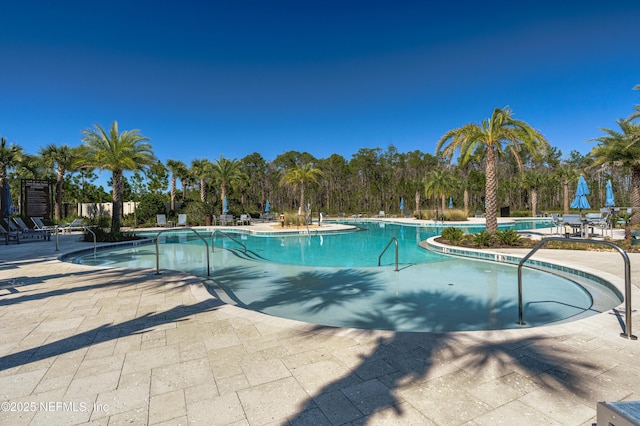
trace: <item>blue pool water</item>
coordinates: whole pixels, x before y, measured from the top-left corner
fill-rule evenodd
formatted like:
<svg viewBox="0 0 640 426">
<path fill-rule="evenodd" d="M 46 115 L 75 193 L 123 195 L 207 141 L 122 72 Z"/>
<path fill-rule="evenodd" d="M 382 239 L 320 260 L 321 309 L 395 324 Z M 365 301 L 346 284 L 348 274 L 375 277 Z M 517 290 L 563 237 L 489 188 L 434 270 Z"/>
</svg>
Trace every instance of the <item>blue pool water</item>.
<svg viewBox="0 0 640 426">
<path fill-rule="evenodd" d="M 442 331 L 517 328 L 517 278 L 515 266 L 495 263 L 461 259 L 435 254 L 418 247 L 417 243 L 440 231 L 428 228 L 373 222 L 357 223 L 361 230 L 328 235 L 258 236 L 237 233 L 215 236 L 215 251 L 208 254 L 201 240 L 191 238 L 184 230 L 161 235 L 159 255 L 161 268 L 180 270 L 205 276 L 207 255 L 213 265 L 211 278 L 224 292 L 216 292 L 222 298 L 243 307 L 276 316 L 329 326 L 406 331 Z M 574 281 L 555 275 L 525 268 L 523 279 L 525 286 L 524 298 L 527 326 L 535 326 L 596 313 L 591 293 Z M 155 268 L 155 245 L 143 245 L 131 248 L 115 250 L 77 258 L 78 263 L 110 266 Z M 400 271 L 394 271 L 394 247 L 390 247 L 378 268 L 378 255 L 391 238 L 398 239 Z M 621 302 L 612 295 L 609 302 L 612 308 Z"/>
</svg>

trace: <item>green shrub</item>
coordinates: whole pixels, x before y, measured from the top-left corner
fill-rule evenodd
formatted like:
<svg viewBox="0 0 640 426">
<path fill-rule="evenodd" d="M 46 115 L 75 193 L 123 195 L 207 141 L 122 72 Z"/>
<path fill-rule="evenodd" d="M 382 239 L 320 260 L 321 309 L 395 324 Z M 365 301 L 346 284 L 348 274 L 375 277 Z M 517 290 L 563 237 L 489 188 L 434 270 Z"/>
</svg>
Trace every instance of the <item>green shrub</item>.
<svg viewBox="0 0 640 426">
<path fill-rule="evenodd" d="M 444 228 L 441 234 L 441 237 L 446 240 L 450 242 L 455 244 L 459 243 L 462 239 L 464 234 L 462 230 L 458 228 L 450 227 L 446 227 L 448 228 Z"/>
<path fill-rule="evenodd" d="M 136 214 L 138 223 L 152 222 L 155 223 L 157 214 L 165 214 L 165 205 L 163 199 L 159 195 L 150 193 L 148 194 L 142 195 L 136 209 Z"/>
<path fill-rule="evenodd" d="M 443 216 L 445 221 L 466 221 L 467 219 L 467 214 L 464 210 L 458 209 L 448 209 L 450 210 L 445 210 L 443 214 L 441 215 Z"/>
<path fill-rule="evenodd" d="M 110 228 L 111 226 L 112 221 L 111 216 L 107 215 L 102 215 L 94 218 L 90 218 L 85 220 L 86 224 L 93 227 L 101 229 L 104 228 Z"/>
<path fill-rule="evenodd" d="M 472 235 L 473 242 L 476 246 L 480 247 L 484 247 L 484 246 L 488 247 L 492 245 L 493 243 L 493 236 L 492 234 L 487 232 L 488 231 L 482 231 L 478 233 Z"/>
<path fill-rule="evenodd" d="M 495 234 L 495 238 L 500 244 L 505 245 L 515 245 L 521 242 L 522 238 L 515 229 L 509 229 L 502 231 L 498 230 Z"/>
<path fill-rule="evenodd" d="M 214 206 L 212 204 L 199 201 L 190 201 L 183 207 L 182 212 L 187 214 L 189 223 L 191 225 L 206 225 L 206 215 L 211 214 L 215 214 Z"/>
</svg>

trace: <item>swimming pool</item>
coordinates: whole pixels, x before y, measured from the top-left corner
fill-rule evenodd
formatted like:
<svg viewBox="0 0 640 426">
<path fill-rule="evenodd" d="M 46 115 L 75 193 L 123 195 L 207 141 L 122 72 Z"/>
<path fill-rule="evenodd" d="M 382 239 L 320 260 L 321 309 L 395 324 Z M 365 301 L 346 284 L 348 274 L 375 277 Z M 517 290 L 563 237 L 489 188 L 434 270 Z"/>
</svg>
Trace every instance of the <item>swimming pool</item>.
<svg viewBox="0 0 640 426">
<path fill-rule="evenodd" d="M 215 251 L 209 255 L 213 269 L 211 278 L 215 285 L 211 290 L 227 302 L 271 315 L 328 326 L 407 331 L 489 330 L 522 327 L 517 324 L 517 278 L 515 266 L 489 262 L 460 259 L 433 253 L 418 247 L 417 242 L 425 239 L 435 231 L 428 228 L 385 223 L 360 223 L 358 231 L 325 235 L 265 236 L 234 234 L 232 239 L 220 234 L 215 236 Z M 524 294 L 525 312 L 528 327 L 536 326 L 597 313 L 621 303 L 617 295 L 599 296 L 596 305 L 590 291 L 572 279 L 532 269 L 524 269 L 524 279 L 527 290 Z M 164 268 L 180 270 L 205 276 L 206 252 L 202 241 L 189 238 L 183 230 L 164 234 L 160 239 L 160 265 Z M 155 268 L 155 245 L 142 245 L 78 258 L 77 263 L 125 267 Z M 392 248 L 383 258 L 382 267 L 377 266 L 379 253 L 393 236 L 398 240 L 400 271 L 394 271 L 394 257 Z M 238 243 L 246 245 L 246 252 Z"/>
</svg>

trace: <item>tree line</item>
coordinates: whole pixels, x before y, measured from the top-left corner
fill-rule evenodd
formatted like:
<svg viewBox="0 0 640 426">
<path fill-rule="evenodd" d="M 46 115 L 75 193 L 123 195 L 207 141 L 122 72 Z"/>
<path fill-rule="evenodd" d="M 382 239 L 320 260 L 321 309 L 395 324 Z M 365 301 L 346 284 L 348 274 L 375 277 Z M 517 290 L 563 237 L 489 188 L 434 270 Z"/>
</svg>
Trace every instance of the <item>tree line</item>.
<svg viewBox="0 0 640 426">
<path fill-rule="evenodd" d="M 151 143 L 139 130 L 120 130 L 116 121 L 107 130 L 99 125 L 82 130 L 81 144 L 74 146 L 50 144 L 35 154 L 28 154 L 17 144 L 0 139 L 0 188 L 8 179 L 16 196 L 20 179 L 48 179 L 55 182 L 54 217 L 61 221 L 63 203 L 98 202 L 113 201 L 112 231 L 120 230 L 122 201 L 146 197 L 168 202 L 173 213 L 186 206 L 198 206 L 200 212 L 221 214 L 226 201 L 231 214 L 248 213 L 255 216 L 264 211 L 267 199 L 274 210 L 286 212 L 309 206 L 314 210 L 329 213 L 399 213 L 402 199 L 405 211 L 417 215 L 426 210 L 446 210 L 450 204 L 470 214 L 480 211 L 486 214 L 488 232 L 497 230 L 496 217 L 501 206 L 532 216 L 539 210 L 567 213 L 579 174 L 584 176 L 592 191 L 589 201 L 594 209 L 604 206 L 606 181 L 611 180 L 618 205 L 640 207 L 640 106 L 635 106 L 630 116 L 617 120 L 615 129 L 604 128 L 593 139 L 594 146 L 587 156 L 572 150 L 566 157 L 529 123 L 515 119 L 509 107 L 495 108 L 489 118 L 448 131 L 437 143 L 433 154 L 418 150 L 402 153 L 393 145 L 383 148 L 361 148 L 348 159 L 336 153 L 327 158 L 317 158 L 308 152 L 288 151 L 269 161 L 256 151 L 240 159 L 220 158 L 195 158 L 188 164 L 176 159 L 170 159 L 163 163 L 154 156 Z M 95 184 L 97 170 L 111 170 L 111 196 Z M 124 172 L 133 172 L 128 179 Z"/>
</svg>

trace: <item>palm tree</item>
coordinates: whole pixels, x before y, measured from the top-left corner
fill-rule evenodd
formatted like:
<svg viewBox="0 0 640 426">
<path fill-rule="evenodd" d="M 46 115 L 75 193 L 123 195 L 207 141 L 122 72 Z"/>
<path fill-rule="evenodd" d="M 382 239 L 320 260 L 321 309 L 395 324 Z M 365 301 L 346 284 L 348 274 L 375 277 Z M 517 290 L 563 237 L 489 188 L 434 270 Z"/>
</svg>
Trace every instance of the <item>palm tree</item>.
<svg viewBox="0 0 640 426">
<path fill-rule="evenodd" d="M 473 158 L 474 154 L 480 150 L 485 150 L 484 154 L 486 178 L 485 194 L 486 206 L 486 231 L 493 234 L 498 230 L 497 223 L 497 179 L 496 174 L 497 158 L 508 148 L 518 163 L 518 167 L 522 170 L 522 162 L 519 153 L 523 148 L 535 155 L 548 151 L 549 146 L 543 135 L 524 121 L 514 119 L 509 107 L 494 109 L 491 117 L 480 124 L 468 124 L 462 127 L 448 131 L 438 142 L 436 148 L 436 153 L 450 162 L 453 157 L 454 153 L 459 150 L 460 156 L 459 163 L 463 165 Z"/>
<path fill-rule="evenodd" d="M 0 187 L 4 188 L 5 181 L 7 177 L 8 170 L 13 168 L 19 165 L 23 155 L 22 148 L 12 143 L 7 147 L 7 142 L 5 137 L 0 137 Z"/>
<path fill-rule="evenodd" d="M 570 199 L 569 198 L 569 189 L 571 182 L 575 182 L 578 176 L 578 172 L 575 168 L 568 164 L 564 164 L 555 170 L 557 176 L 562 184 L 563 190 L 563 214 L 569 214 Z"/>
<path fill-rule="evenodd" d="M 8 185 L 7 179 L 7 171 L 19 165 L 22 158 L 22 148 L 12 143 L 7 147 L 7 142 L 5 137 L 0 137 L 0 195 L 4 189 L 5 191 L 5 185 Z M 4 209 L 0 209 L 0 215 L 1 215 Z"/>
<path fill-rule="evenodd" d="M 323 172 L 319 169 L 313 167 L 313 163 L 308 163 L 304 164 L 298 164 L 286 170 L 280 181 L 281 186 L 288 186 L 292 187 L 294 191 L 300 190 L 299 209 L 304 212 L 304 199 L 305 185 L 308 183 L 313 183 L 317 184 L 319 180 L 323 175 Z"/>
<path fill-rule="evenodd" d="M 220 198 L 221 196 L 221 208 L 224 209 L 224 200 L 227 194 L 227 186 L 239 176 L 241 163 L 235 159 L 230 160 L 225 158 L 221 154 L 220 158 L 215 160 L 212 170 L 214 176 L 220 185 L 221 191 Z M 226 212 L 222 211 L 222 215 Z"/>
<path fill-rule="evenodd" d="M 200 184 L 200 198 L 203 203 L 206 202 L 206 180 L 211 174 L 212 165 L 210 161 L 206 159 L 193 159 L 191 165 L 190 174 L 199 180 Z"/>
<path fill-rule="evenodd" d="M 441 211 L 444 212 L 446 204 L 446 195 L 452 193 L 457 187 L 458 183 L 454 175 L 447 170 L 432 170 L 427 176 L 424 181 L 425 197 L 441 197 Z"/>
<path fill-rule="evenodd" d="M 67 171 L 73 168 L 77 161 L 77 152 L 66 144 L 58 146 L 54 144 L 50 144 L 41 149 L 39 153 L 48 167 L 55 168 L 56 174 L 55 204 L 54 209 L 54 215 L 57 220 L 62 219 L 62 208 L 63 190 L 64 178 Z"/>
<path fill-rule="evenodd" d="M 595 160 L 591 167 L 599 167 L 620 166 L 629 167 L 631 172 L 631 181 L 632 188 L 631 195 L 632 207 L 640 207 L 640 124 L 636 124 L 626 120 L 620 119 L 616 121 L 620 128 L 620 131 L 604 128 L 600 130 L 606 134 L 592 140 L 600 142 L 598 146 L 594 147 L 589 155 Z M 640 222 L 637 214 L 630 219 L 632 223 Z"/>
<path fill-rule="evenodd" d="M 114 121 L 108 132 L 96 123 L 93 129 L 84 129 L 82 140 L 87 145 L 87 153 L 91 159 L 91 164 L 101 170 L 110 170 L 112 174 L 112 194 L 113 206 L 111 231 L 115 233 L 120 231 L 120 223 L 121 207 L 124 187 L 123 174 L 126 170 L 138 171 L 154 163 L 155 159 L 151 145 L 146 142 L 150 139 L 141 135 L 139 130 L 123 131 L 119 134 L 117 121 Z"/>
<path fill-rule="evenodd" d="M 171 211 L 175 212 L 176 210 L 175 202 L 176 198 L 176 182 L 178 177 L 185 174 L 187 169 L 186 165 L 182 162 L 178 160 L 168 159 L 167 162 L 167 167 L 171 173 L 170 202 L 170 207 Z M 182 182 L 182 183 L 184 187 L 184 182 Z"/>
<path fill-rule="evenodd" d="M 524 187 L 530 190 L 530 198 L 531 214 L 534 218 L 536 215 L 538 200 L 538 188 L 542 185 L 545 178 L 542 174 L 535 170 L 527 170 L 524 174 L 522 183 Z"/>
</svg>

